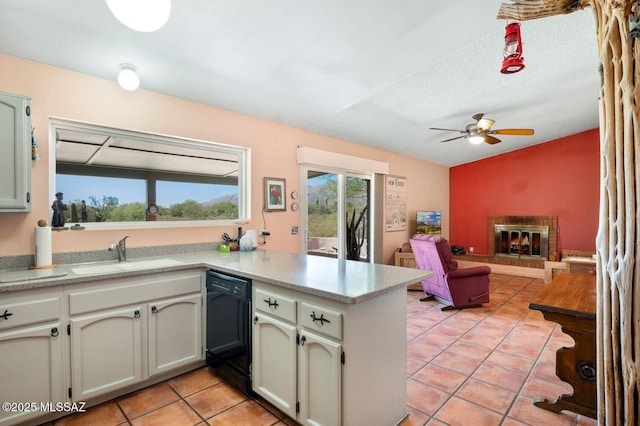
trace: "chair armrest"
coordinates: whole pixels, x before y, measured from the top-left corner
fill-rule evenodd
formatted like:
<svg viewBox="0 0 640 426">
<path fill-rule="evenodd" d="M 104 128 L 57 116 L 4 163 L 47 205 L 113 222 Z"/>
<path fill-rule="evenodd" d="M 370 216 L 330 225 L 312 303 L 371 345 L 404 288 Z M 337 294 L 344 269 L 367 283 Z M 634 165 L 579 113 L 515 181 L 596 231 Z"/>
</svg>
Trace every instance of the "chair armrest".
<svg viewBox="0 0 640 426">
<path fill-rule="evenodd" d="M 447 274 L 448 278 L 460 278 L 479 275 L 490 275 L 491 271 L 490 267 L 486 266 L 478 266 L 469 268 L 459 269 L 451 271 Z"/>
</svg>

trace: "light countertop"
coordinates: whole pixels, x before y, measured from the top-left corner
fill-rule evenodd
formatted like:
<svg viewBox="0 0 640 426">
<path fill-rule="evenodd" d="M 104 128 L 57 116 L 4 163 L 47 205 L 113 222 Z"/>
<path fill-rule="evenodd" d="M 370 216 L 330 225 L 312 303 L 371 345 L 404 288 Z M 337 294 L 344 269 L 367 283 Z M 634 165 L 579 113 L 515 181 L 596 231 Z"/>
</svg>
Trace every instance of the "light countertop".
<svg viewBox="0 0 640 426">
<path fill-rule="evenodd" d="M 358 303 L 422 280 L 432 276 L 434 272 L 386 265 L 374 264 L 293 253 L 265 250 L 224 253 L 213 251 L 179 254 L 157 257 L 131 259 L 126 262 L 104 262 L 88 264 L 60 265 L 56 268 L 14 271 L 0 271 L 0 298 L 3 292 L 112 279 L 142 275 L 152 273 L 199 268 L 206 269 L 213 269 L 242 276 L 345 303 Z M 101 266 L 92 270 L 76 272 L 80 267 Z M 162 259 L 168 260 L 165 266 Z"/>
</svg>

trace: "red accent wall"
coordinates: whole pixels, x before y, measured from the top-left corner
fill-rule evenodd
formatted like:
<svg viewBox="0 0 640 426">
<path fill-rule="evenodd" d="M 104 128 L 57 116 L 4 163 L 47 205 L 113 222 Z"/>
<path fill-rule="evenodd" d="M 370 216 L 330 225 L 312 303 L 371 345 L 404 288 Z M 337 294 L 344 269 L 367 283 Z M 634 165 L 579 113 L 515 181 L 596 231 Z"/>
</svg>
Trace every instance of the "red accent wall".
<svg viewBox="0 0 640 426">
<path fill-rule="evenodd" d="M 558 216 L 558 247 L 560 252 L 564 248 L 582 250 L 595 250 L 595 240 L 598 224 L 600 180 L 599 159 L 599 133 L 598 128 L 585 132 L 456 167 L 450 168 L 450 242 L 454 245 L 460 245 L 468 249 L 473 246 L 476 254 L 488 254 L 488 217 L 498 215 L 545 215 Z"/>
</svg>

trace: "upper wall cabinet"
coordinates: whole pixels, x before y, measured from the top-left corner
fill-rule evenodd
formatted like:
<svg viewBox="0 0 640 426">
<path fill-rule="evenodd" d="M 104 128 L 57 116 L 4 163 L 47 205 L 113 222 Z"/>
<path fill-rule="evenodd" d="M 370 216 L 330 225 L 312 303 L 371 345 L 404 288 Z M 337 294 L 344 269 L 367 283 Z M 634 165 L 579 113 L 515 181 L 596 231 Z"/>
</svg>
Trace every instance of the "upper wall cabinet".
<svg viewBox="0 0 640 426">
<path fill-rule="evenodd" d="M 29 212 L 31 208 L 31 99 L 23 96 L 0 92 L 0 212 Z"/>
</svg>

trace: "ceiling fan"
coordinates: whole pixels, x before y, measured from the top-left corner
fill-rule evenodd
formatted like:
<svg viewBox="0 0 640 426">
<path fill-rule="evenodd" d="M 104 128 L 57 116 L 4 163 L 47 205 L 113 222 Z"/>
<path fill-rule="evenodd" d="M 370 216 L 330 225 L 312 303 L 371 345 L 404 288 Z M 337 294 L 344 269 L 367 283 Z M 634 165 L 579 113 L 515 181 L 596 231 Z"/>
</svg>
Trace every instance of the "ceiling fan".
<svg viewBox="0 0 640 426">
<path fill-rule="evenodd" d="M 491 127 L 496 121 L 485 118 L 483 113 L 479 113 L 472 116 L 472 118 L 476 120 L 476 123 L 468 124 L 464 130 L 437 128 L 429 128 L 432 130 L 437 130 L 452 131 L 461 133 L 463 135 L 452 138 L 443 140 L 440 142 L 446 142 L 455 140 L 461 138 L 467 138 L 472 144 L 479 144 L 483 142 L 490 144 L 495 144 L 501 142 L 501 140 L 493 136 L 494 134 L 511 135 L 534 135 L 534 129 L 500 129 L 492 130 Z"/>
</svg>

